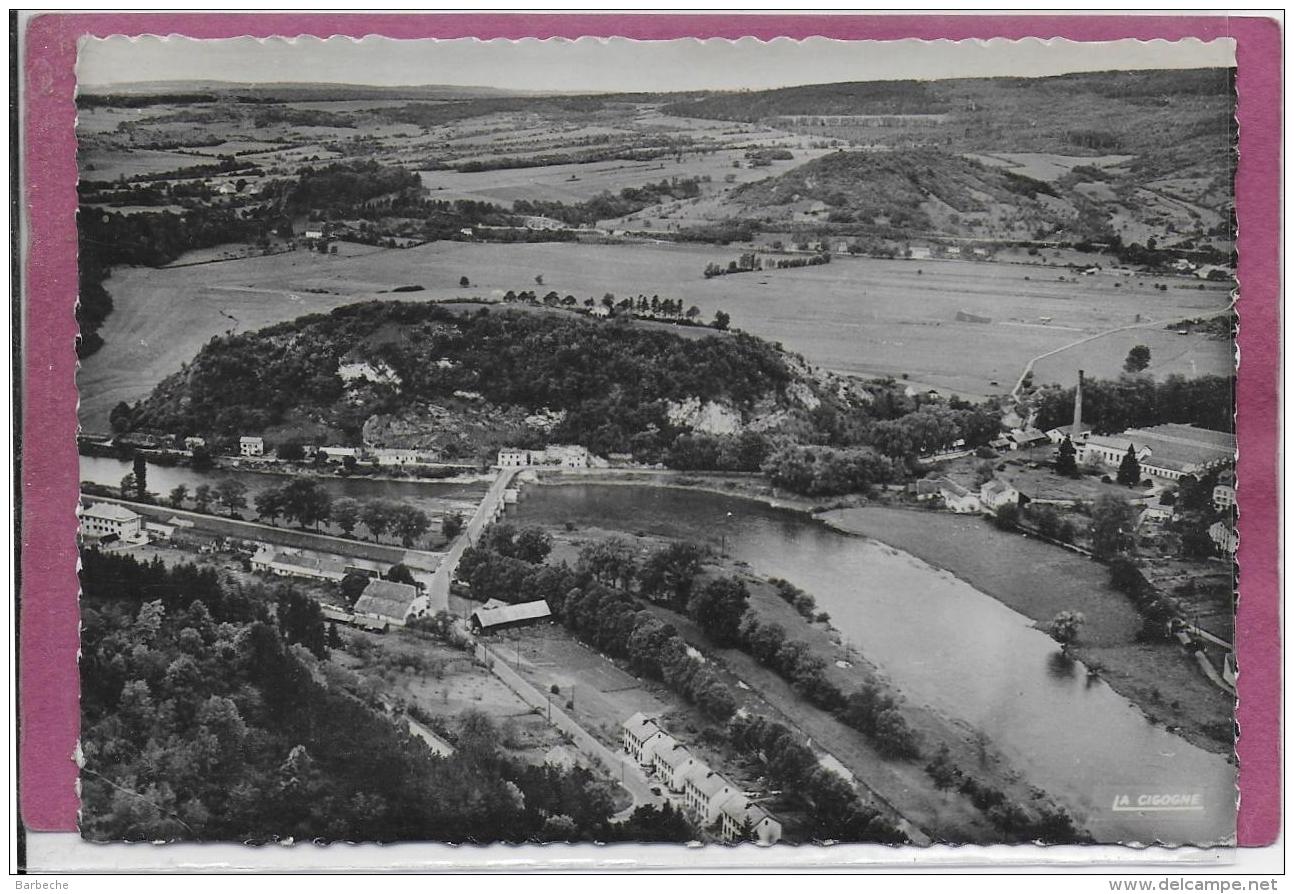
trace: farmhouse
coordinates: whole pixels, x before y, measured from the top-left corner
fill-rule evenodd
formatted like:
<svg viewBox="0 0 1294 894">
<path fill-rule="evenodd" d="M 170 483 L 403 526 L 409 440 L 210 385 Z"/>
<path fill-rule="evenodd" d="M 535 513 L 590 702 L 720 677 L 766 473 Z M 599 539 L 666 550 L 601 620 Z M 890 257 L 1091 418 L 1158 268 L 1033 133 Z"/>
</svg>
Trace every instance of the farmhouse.
<svg viewBox="0 0 1294 894">
<path fill-rule="evenodd" d="M 995 510 L 1002 506 L 1019 503 L 1020 493 L 1008 482 L 997 478 L 993 478 L 982 485 L 980 491 L 979 499 L 983 508 L 990 511 Z"/>
<path fill-rule="evenodd" d="M 720 832 L 725 841 L 755 841 L 764 845 L 776 844 L 782 837 L 782 825 L 766 811 L 739 792 L 731 797 L 722 805 L 720 819 Z"/>
<path fill-rule="evenodd" d="M 644 713 L 640 712 L 633 715 L 622 724 L 622 747 L 625 752 L 630 755 L 639 763 L 643 763 L 644 748 L 648 748 L 653 741 L 664 734 L 658 724 Z"/>
<path fill-rule="evenodd" d="M 981 511 L 979 497 L 960 485 L 947 478 L 942 477 L 934 479 L 923 479 L 917 482 L 917 499 L 922 501 L 932 499 L 936 494 L 942 499 L 946 507 L 957 513 L 971 513 Z"/>
<path fill-rule="evenodd" d="M 371 578 L 353 607 L 356 615 L 366 616 L 398 626 L 406 624 L 411 618 L 425 613 L 427 608 L 427 598 L 414 586 L 397 582 Z"/>
<path fill-rule="evenodd" d="M 139 542 L 145 539 L 142 517 L 123 506 L 107 503 L 97 503 L 81 511 L 81 531 L 88 537 L 97 538 L 114 537 L 124 541 Z"/>
<path fill-rule="evenodd" d="M 264 455 L 264 440 L 260 437 L 244 436 L 240 438 L 240 455 L 247 457 L 258 457 Z"/>
<path fill-rule="evenodd" d="M 1196 476 L 1235 462 L 1235 435 L 1228 433 L 1218 432 L 1187 425 L 1171 423 L 1140 429 L 1130 429 L 1118 435 L 1092 435 L 1078 448 L 1080 462 L 1092 462 L 1117 467 L 1132 446 L 1144 474 L 1163 481 L 1177 481 L 1186 476 Z"/>
<path fill-rule="evenodd" d="M 1161 499 L 1157 499 L 1147 504 L 1139 519 L 1139 525 L 1154 524 L 1159 524 L 1170 521 L 1173 517 L 1174 509 L 1172 505 L 1163 503 Z"/>
<path fill-rule="evenodd" d="M 487 633 L 538 622 L 551 617 L 551 610 L 544 599 L 510 605 L 504 605 L 496 608 L 482 607 L 473 611 L 470 617 L 470 625 L 474 633 Z"/>
</svg>

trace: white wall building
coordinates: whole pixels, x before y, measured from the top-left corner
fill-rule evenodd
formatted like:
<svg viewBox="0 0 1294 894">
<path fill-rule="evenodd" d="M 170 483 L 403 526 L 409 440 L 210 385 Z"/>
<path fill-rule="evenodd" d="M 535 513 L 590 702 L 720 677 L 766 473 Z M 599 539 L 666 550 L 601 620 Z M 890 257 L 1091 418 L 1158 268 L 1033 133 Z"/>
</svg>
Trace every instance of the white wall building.
<svg viewBox="0 0 1294 894">
<path fill-rule="evenodd" d="M 143 519 L 140 515 L 123 506 L 109 503 L 97 503 L 81 511 L 81 526 L 83 534 L 89 537 L 99 538 L 114 536 L 122 540 L 139 541 L 144 539 Z"/>
<path fill-rule="evenodd" d="M 255 457 L 264 456 L 265 448 L 263 437 L 244 436 L 239 439 L 240 456 L 251 457 Z"/>
</svg>

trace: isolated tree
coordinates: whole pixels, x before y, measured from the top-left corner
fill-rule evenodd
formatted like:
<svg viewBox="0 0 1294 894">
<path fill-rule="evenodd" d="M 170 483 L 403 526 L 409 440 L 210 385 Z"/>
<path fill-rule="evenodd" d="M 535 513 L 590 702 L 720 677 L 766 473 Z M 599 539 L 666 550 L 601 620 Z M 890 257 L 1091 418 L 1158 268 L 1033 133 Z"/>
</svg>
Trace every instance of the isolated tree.
<svg viewBox="0 0 1294 894">
<path fill-rule="evenodd" d="M 1131 486 L 1138 484 L 1141 479 L 1141 468 L 1132 444 L 1130 444 L 1127 452 L 1121 462 L 1117 475 L 1117 481 L 1122 485 Z"/>
<path fill-rule="evenodd" d="M 136 480 L 133 473 L 128 473 L 119 481 L 119 492 L 122 499 L 131 499 L 135 492 L 136 488 Z"/>
<path fill-rule="evenodd" d="M 469 278 L 466 276 L 461 276 L 459 282 L 459 286 L 463 288 L 470 287 L 471 284 Z"/>
<path fill-rule="evenodd" d="M 134 491 L 136 500 L 142 502 L 147 499 L 147 463 L 145 458 L 140 452 L 136 452 L 133 461 Z"/>
<path fill-rule="evenodd" d="M 728 329 L 730 322 L 730 315 L 722 310 L 718 310 L 715 314 L 714 319 L 712 323 L 712 327 L 718 330 L 724 330 Z"/>
<path fill-rule="evenodd" d="M 533 278 L 536 285 L 542 286 L 544 283 L 544 278 L 542 274 L 538 274 Z"/>
<path fill-rule="evenodd" d="M 1057 474 L 1072 478 L 1079 478 L 1079 473 L 1076 458 L 1077 451 L 1068 435 L 1058 447 L 1056 456 L 1055 469 Z"/>
<path fill-rule="evenodd" d="M 1131 373 L 1138 373 L 1144 370 L 1150 365 L 1151 357 L 1150 349 L 1144 345 L 1136 345 L 1129 351 L 1123 367 L 1126 372 Z"/>
<path fill-rule="evenodd" d="M 351 536 L 356 526 L 359 522 L 362 509 L 361 504 L 355 499 L 344 497 L 334 501 L 331 510 L 332 521 L 339 527 L 346 536 Z"/>
<path fill-rule="evenodd" d="M 182 508 L 188 497 L 188 489 L 185 484 L 178 485 L 169 492 L 168 501 L 171 506 L 178 509 Z"/>
<path fill-rule="evenodd" d="M 689 321 L 695 321 L 700 316 L 701 312 L 697 306 L 693 305 L 688 308 L 685 315 Z"/>
<path fill-rule="evenodd" d="M 1062 611 L 1056 615 L 1050 624 L 1048 630 L 1050 636 L 1061 645 L 1063 651 L 1078 640 L 1081 628 L 1085 623 L 1085 617 L 1081 612 L 1069 611 Z"/>
</svg>

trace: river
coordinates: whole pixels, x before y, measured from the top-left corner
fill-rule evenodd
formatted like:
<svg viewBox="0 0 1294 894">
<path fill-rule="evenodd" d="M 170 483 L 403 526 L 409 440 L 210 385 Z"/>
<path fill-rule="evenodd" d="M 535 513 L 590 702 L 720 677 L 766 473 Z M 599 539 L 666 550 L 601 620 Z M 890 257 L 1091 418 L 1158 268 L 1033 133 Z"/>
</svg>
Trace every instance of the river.
<svg viewBox="0 0 1294 894">
<path fill-rule="evenodd" d="M 333 498 L 348 497 L 359 500 L 382 499 L 410 504 L 422 509 L 434 518 L 447 511 L 455 511 L 470 516 L 488 488 L 488 481 L 472 482 L 436 480 L 378 480 L 361 477 L 327 477 L 314 479 L 326 488 Z M 234 478 L 247 486 L 248 509 L 243 514 L 248 517 L 254 516 L 254 500 L 257 494 L 268 488 L 280 486 L 292 480 L 286 476 L 264 472 L 217 469 L 207 472 L 198 472 L 186 466 L 162 466 L 149 464 L 147 470 L 147 489 L 163 501 L 173 488 L 182 484 L 187 487 L 191 498 L 195 488 L 203 484 L 212 485 L 225 478 Z M 123 477 L 132 471 L 132 463 L 114 458 L 80 456 L 80 480 L 114 488 L 118 487 Z M 330 525 L 321 530 L 337 533 Z"/>
<path fill-rule="evenodd" d="M 1231 840 L 1235 827 L 1235 769 L 1224 757 L 1202 750 L 1149 721 L 1136 706 L 1060 652 L 1056 644 L 1022 615 L 943 570 L 876 541 L 838 532 L 801 514 L 751 500 L 698 491 L 625 485 L 530 486 L 508 516 L 517 523 L 561 522 L 708 541 L 759 574 L 784 578 L 810 592 L 848 642 L 874 662 L 911 702 L 924 703 L 985 733 L 1028 780 L 1061 801 L 1100 842 L 1187 843 Z M 1198 795 L 1202 809 L 1143 811 L 1114 809 L 1117 796 L 1128 795 L 1134 807 L 1140 795 Z"/>
</svg>

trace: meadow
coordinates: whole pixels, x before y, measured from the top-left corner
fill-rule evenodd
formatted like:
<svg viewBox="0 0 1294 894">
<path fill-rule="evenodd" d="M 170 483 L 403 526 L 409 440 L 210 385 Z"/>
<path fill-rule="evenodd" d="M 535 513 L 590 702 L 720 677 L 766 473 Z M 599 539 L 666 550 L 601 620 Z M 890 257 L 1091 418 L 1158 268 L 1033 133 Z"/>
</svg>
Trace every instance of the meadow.
<svg viewBox="0 0 1294 894">
<path fill-rule="evenodd" d="M 107 345 L 83 362 L 78 379 L 83 426 L 105 431 L 108 411 L 119 401 L 136 401 L 192 357 L 213 335 L 249 330 L 362 300 L 500 299 L 506 290 L 539 289 L 585 297 L 655 295 L 697 305 L 707 321 L 720 309 L 732 315 L 732 325 L 779 343 L 820 366 L 854 374 L 906 376 L 913 385 L 973 397 L 1007 392 L 1030 359 L 1094 335 L 1127 326 L 1142 327 L 1091 340 L 1038 362 L 1035 381 L 1070 383 L 1079 367 L 1098 377 L 1116 375 L 1131 344 L 1148 343 L 1155 375 L 1222 373 L 1230 369 L 1229 343 L 1165 330 L 1167 323 L 1224 311 L 1230 298 L 1225 285 L 1210 283 L 1203 289 L 1185 278 L 1078 276 L 1067 270 L 1022 264 L 962 261 L 895 261 L 842 257 L 824 266 L 703 278 L 704 265 L 736 257 L 741 248 L 660 244 L 500 244 L 439 242 L 408 249 L 380 249 L 341 243 L 337 256 L 298 252 L 170 269 L 121 268 L 105 283 L 117 306 L 101 331 Z M 992 319 L 990 323 L 956 322 L 959 309 Z M 392 288 L 420 284 L 422 291 L 392 294 Z"/>
</svg>

